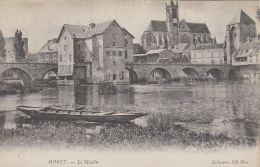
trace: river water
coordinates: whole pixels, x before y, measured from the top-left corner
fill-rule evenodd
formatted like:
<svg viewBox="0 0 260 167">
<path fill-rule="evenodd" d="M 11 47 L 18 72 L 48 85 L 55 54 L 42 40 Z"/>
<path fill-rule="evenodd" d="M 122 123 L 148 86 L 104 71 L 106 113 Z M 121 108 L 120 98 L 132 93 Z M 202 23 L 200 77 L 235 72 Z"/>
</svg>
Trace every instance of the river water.
<svg viewBox="0 0 260 167">
<path fill-rule="evenodd" d="M 234 136 L 249 137 L 254 137 L 258 138 L 260 135 L 259 129 L 260 107 L 259 101 L 260 87 L 259 83 L 241 81 L 237 82 L 230 82 L 201 83 L 188 85 L 175 83 L 176 84 L 148 85 L 131 85 L 134 89 L 134 93 L 120 93 L 113 95 L 98 95 L 98 86 L 46 86 L 42 92 L 23 95 L 0 95 L 0 127 L 8 129 L 17 128 L 22 128 L 25 126 L 30 126 L 33 122 L 24 121 L 26 116 L 15 109 L 16 106 L 21 105 L 43 106 L 73 104 L 97 106 L 124 106 L 130 108 L 135 108 L 141 111 L 150 113 L 148 116 L 134 120 L 135 124 L 141 126 L 147 126 L 147 123 L 152 116 L 156 117 L 156 114 L 170 114 L 174 119 L 171 124 L 193 131 L 198 132 L 208 131 L 213 132 L 226 132 Z"/>
</svg>

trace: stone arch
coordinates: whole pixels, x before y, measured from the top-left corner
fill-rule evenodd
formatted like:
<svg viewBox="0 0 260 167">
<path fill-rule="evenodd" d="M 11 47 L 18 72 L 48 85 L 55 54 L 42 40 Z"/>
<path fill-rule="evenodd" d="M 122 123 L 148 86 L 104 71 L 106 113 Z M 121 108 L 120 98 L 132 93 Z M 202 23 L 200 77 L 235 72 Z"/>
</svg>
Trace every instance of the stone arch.
<svg viewBox="0 0 260 167">
<path fill-rule="evenodd" d="M 157 68 L 153 69 L 153 70 L 149 72 L 148 77 L 148 78 L 153 79 L 159 80 L 160 79 L 171 79 L 171 75 L 170 72 L 163 68 Z"/>
<path fill-rule="evenodd" d="M 46 74 L 50 72 L 51 71 L 53 71 L 57 76 L 58 68 L 56 67 L 51 69 L 50 69 L 43 73 L 42 77 L 41 75 L 41 80 L 43 80 Z"/>
<path fill-rule="evenodd" d="M 237 79 L 238 77 L 237 71 L 235 69 L 231 69 L 230 71 L 229 69 L 228 75 L 228 79 L 231 80 Z"/>
<path fill-rule="evenodd" d="M 224 72 L 221 70 L 217 68 L 211 68 L 213 69 L 209 69 L 207 72 L 207 76 L 209 77 L 213 77 L 217 79 L 218 80 L 222 80 L 224 77 Z"/>
<path fill-rule="evenodd" d="M 195 69 L 191 68 L 187 68 L 189 67 L 182 69 L 182 72 L 187 75 L 187 76 L 192 78 L 199 77 L 199 74 Z"/>
<path fill-rule="evenodd" d="M 188 35 L 184 34 L 185 35 L 182 35 L 180 39 L 180 43 L 189 43 L 189 39 Z"/>
<path fill-rule="evenodd" d="M 0 78 L 11 79 L 19 79 L 23 81 L 24 85 L 29 85 L 32 80 L 31 76 L 25 71 L 19 68 L 10 68 L 1 73 Z"/>
<path fill-rule="evenodd" d="M 132 69 L 127 69 L 129 72 L 129 80 L 131 84 L 137 81 L 138 81 L 138 74 Z"/>
</svg>

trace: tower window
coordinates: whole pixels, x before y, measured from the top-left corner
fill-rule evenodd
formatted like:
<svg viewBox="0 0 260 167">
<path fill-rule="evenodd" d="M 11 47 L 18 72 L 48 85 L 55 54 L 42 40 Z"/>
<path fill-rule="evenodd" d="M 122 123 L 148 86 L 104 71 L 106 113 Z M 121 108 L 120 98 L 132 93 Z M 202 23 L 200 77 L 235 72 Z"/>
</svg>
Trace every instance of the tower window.
<svg viewBox="0 0 260 167">
<path fill-rule="evenodd" d="M 127 59 L 128 58 L 127 51 L 125 51 L 125 59 Z"/>
<path fill-rule="evenodd" d="M 127 48 L 128 41 L 129 40 L 125 39 L 125 45 Z"/>
<path fill-rule="evenodd" d="M 113 74 L 113 80 L 116 80 L 116 74 Z"/>
</svg>

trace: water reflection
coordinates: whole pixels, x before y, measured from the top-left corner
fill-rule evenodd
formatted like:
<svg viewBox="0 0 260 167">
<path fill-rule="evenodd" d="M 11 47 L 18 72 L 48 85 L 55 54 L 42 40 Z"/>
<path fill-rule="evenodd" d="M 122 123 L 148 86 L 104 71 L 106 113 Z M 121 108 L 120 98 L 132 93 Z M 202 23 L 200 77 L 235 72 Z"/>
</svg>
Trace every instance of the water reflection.
<svg viewBox="0 0 260 167">
<path fill-rule="evenodd" d="M 15 110 L 15 106 L 22 105 L 45 106 L 56 104 L 60 105 L 67 104 L 71 105 L 75 103 L 80 105 L 103 106 L 112 106 L 110 105 L 122 106 L 137 107 L 138 111 L 154 113 L 169 113 L 174 112 L 168 108 L 173 108 L 181 112 L 193 112 L 201 110 L 205 110 L 206 114 L 213 113 L 213 120 L 207 123 L 191 122 L 174 122 L 172 126 L 177 125 L 190 130 L 199 132 L 207 130 L 214 132 L 228 132 L 233 135 L 238 136 L 259 136 L 259 121 L 260 115 L 258 105 L 258 99 L 257 94 L 260 90 L 259 85 L 254 83 L 234 82 L 219 82 L 213 83 L 194 84 L 190 86 L 180 85 L 134 85 L 135 93 L 129 93 L 110 95 L 98 95 L 98 86 L 57 86 L 47 87 L 41 92 L 33 94 L 21 95 L 14 95 L 0 96 L 0 127 L 9 129 L 16 128 L 20 128 L 38 123 L 33 120 L 29 119 L 23 114 Z M 88 129 L 89 133 L 98 133 L 103 125 L 84 123 Z M 151 117 L 143 117 L 132 122 L 139 126 L 146 127 Z M 254 95 L 254 99 L 251 99 L 252 95 Z M 181 116 L 177 114 L 176 117 Z"/>
</svg>

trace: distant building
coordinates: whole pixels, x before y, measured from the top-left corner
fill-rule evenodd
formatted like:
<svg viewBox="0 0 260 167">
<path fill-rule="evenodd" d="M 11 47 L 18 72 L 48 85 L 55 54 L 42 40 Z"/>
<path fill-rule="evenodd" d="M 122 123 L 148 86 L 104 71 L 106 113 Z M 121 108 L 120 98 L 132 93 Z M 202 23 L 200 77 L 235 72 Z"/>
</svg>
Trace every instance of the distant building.
<svg viewBox="0 0 260 167">
<path fill-rule="evenodd" d="M 225 63 L 224 52 L 224 45 L 223 43 L 221 44 L 202 44 L 191 51 L 191 64 L 211 64 L 211 65 L 215 64 L 219 65 L 223 64 L 227 64 Z"/>
<path fill-rule="evenodd" d="M 37 54 L 38 62 L 41 63 L 58 63 L 58 46 L 57 39 L 55 38 L 51 40 L 48 40 L 46 44 L 39 50 Z"/>
<path fill-rule="evenodd" d="M 172 61 L 173 53 L 165 49 L 158 49 L 156 50 L 151 50 L 146 53 L 147 57 L 147 63 L 164 63 Z"/>
<path fill-rule="evenodd" d="M 248 36 L 248 40 L 241 44 L 237 50 L 232 54 L 232 65 L 235 66 L 242 66 L 247 65 L 260 64 L 260 41 L 258 38 L 252 39 L 251 40 Z"/>
<path fill-rule="evenodd" d="M 256 36 L 256 23 L 242 10 L 240 10 L 234 17 L 226 27 L 226 31 L 225 48 L 226 53 L 227 57 L 227 64 L 232 64 L 232 59 L 231 55 L 238 49 L 243 42 L 247 40 L 248 37 L 253 38 L 257 37 Z"/>
<path fill-rule="evenodd" d="M 191 52 L 195 47 L 195 45 L 191 45 L 187 43 L 183 43 L 176 45 L 172 50 L 172 51 L 174 54 L 173 61 L 175 62 L 190 63 L 191 57 Z"/>
<path fill-rule="evenodd" d="M 65 79 L 73 81 L 75 83 L 97 83 L 105 81 L 125 82 L 129 80 L 129 74 L 125 67 L 125 63 L 133 61 L 133 36 L 127 31 L 123 28 L 114 20 L 98 24 L 91 23 L 89 26 L 73 25 L 65 24 L 62 29 L 59 36 L 57 41 L 58 45 L 58 75 L 61 79 Z"/>
<path fill-rule="evenodd" d="M 8 37 L 10 38 L 5 38 L 5 42 L 6 56 L 5 61 L 9 63 L 14 62 L 16 62 L 16 54 L 14 45 L 14 41 L 15 37 Z M 22 38 L 22 39 L 24 42 L 24 46 L 23 46 L 25 54 L 25 57 L 27 57 L 28 53 L 28 39 L 26 38 Z"/>
<path fill-rule="evenodd" d="M 165 49 L 163 48 L 172 49 L 176 45 L 182 43 L 195 44 L 193 45 L 204 43 L 212 43 L 211 35 L 206 23 L 190 23 L 185 21 L 184 19 L 179 22 L 179 10 L 178 1 L 175 5 L 172 0 L 169 6 L 166 3 L 166 21 L 162 21 L 152 20 L 148 26 L 143 33 L 141 40 L 141 44 L 145 50 L 160 49 Z"/>
</svg>

